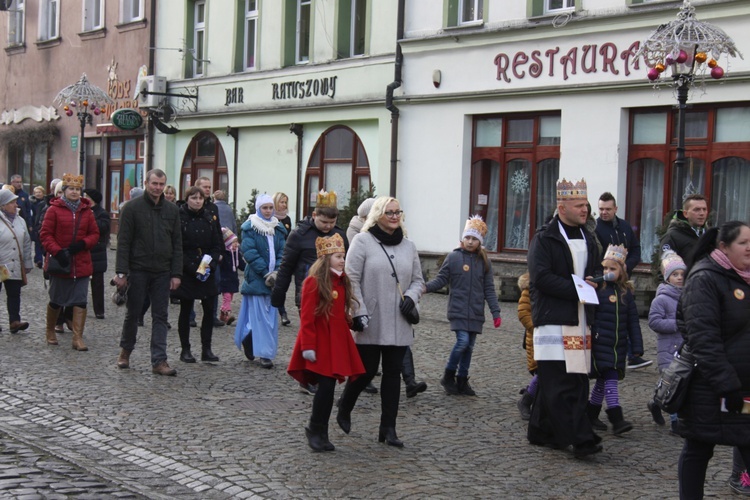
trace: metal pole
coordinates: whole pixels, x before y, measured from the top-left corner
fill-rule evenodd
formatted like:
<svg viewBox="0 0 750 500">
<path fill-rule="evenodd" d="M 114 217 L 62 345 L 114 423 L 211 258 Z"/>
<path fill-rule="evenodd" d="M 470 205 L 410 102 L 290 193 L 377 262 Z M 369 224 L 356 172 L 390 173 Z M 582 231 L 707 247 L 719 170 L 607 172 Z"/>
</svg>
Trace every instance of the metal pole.
<svg viewBox="0 0 750 500">
<path fill-rule="evenodd" d="M 84 136 L 86 123 L 87 113 L 84 107 L 84 109 L 78 112 L 78 117 L 80 122 L 81 128 L 80 138 L 79 143 L 79 175 L 84 175 L 84 183 L 85 181 L 85 159 Z"/>
<path fill-rule="evenodd" d="M 685 125 L 688 94 L 688 89 L 691 78 L 687 75 L 675 75 L 674 78 L 677 83 L 678 117 L 678 130 L 676 156 L 674 166 L 679 169 L 685 165 Z"/>
</svg>

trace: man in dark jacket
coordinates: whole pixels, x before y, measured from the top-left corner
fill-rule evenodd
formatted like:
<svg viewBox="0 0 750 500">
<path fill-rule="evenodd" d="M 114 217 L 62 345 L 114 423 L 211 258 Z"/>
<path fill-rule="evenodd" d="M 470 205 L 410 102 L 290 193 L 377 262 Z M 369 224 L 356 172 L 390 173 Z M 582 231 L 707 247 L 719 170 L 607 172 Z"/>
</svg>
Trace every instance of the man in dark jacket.
<svg viewBox="0 0 750 500">
<path fill-rule="evenodd" d="M 678 254 L 690 268 L 692 262 L 692 252 L 699 239 L 707 228 L 706 224 L 708 215 L 708 208 L 706 198 L 700 194 L 694 194 L 686 197 L 683 203 L 682 210 L 676 210 L 666 232 L 660 242 L 661 252 L 671 250 Z"/>
<path fill-rule="evenodd" d="M 627 250 L 626 266 L 628 277 L 632 275 L 633 269 L 641 260 L 641 251 L 640 244 L 629 223 L 616 216 L 617 209 L 616 200 L 610 192 L 605 192 L 599 197 L 598 208 L 600 216 L 597 220 L 596 231 L 597 236 L 604 250 L 610 245 L 623 245 Z M 647 360 L 640 356 L 634 356 L 628 337 L 627 350 L 627 368 L 632 369 L 641 368 L 652 364 L 653 360 Z"/>
<path fill-rule="evenodd" d="M 530 244 L 528 262 L 531 284 L 530 288 L 534 329 L 534 356 L 538 363 L 538 390 L 528 427 L 528 439 L 532 444 L 566 448 L 572 445 L 575 456 L 580 457 L 601 451 L 600 438 L 594 434 L 587 412 L 589 389 L 586 359 L 590 345 L 590 333 L 587 327 L 593 324 L 594 316 L 592 306 L 583 307 L 580 303 L 572 275 L 588 279 L 601 269 L 596 241 L 583 230 L 588 214 L 585 181 L 573 183 L 564 179 L 557 184 L 558 215 L 538 231 Z"/>
<path fill-rule="evenodd" d="M 106 210 L 102 208 L 101 203 L 103 196 L 97 189 L 84 189 L 84 193 L 92 202 L 92 208 L 99 231 L 100 238 L 98 243 L 90 250 L 93 266 L 93 273 L 91 279 L 91 289 L 93 308 L 97 319 L 104 319 L 104 274 L 107 270 L 107 249 L 109 245 L 110 231 L 110 217 Z"/>
<path fill-rule="evenodd" d="M 219 207 L 212 201 L 212 181 L 208 177 L 202 176 L 195 180 L 194 185 L 202 190 L 205 197 L 204 210 L 209 213 L 216 222 L 215 226 L 218 234 L 219 240 L 223 242 L 223 237 L 221 229 Z M 215 307 L 214 327 L 222 327 L 226 324 L 218 318 L 218 295 L 217 297 Z M 215 271 L 215 279 L 217 283 L 221 280 L 219 263 L 216 264 Z M 191 312 L 190 327 L 198 326 L 195 320 L 195 311 Z"/>
<path fill-rule="evenodd" d="M 32 206 L 28 194 L 23 189 L 23 180 L 22 176 L 18 174 L 14 174 L 10 179 L 10 184 L 13 186 L 16 196 L 18 196 L 17 203 L 21 216 L 26 222 L 28 231 L 31 232 L 33 228 L 33 219 Z"/>
<path fill-rule="evenodd" d="M 116 364 L 122 369 L 130 367 L 130 355 L 135 347 L 139 316 L 143 305 L 144 297 L 148 296 L 151 302 L 152 324 L 151 349 L 152 373 L 160 375 L 175 375 L 176 371 L 167 364 L 167 329 L 169 294 L 180 286 L 182 274 L 182 239 L 178 206 L 165 200 L 163 193 L 168 178 L 162 170 L 154 169 L 146 173 L 146 194 L 131 200 L 123 206 L 120 216 L 117 251 L 115 285 L 121 290 L 128 287 L 127 306 L 120 343 L 121 351 Z"/>
</svg>

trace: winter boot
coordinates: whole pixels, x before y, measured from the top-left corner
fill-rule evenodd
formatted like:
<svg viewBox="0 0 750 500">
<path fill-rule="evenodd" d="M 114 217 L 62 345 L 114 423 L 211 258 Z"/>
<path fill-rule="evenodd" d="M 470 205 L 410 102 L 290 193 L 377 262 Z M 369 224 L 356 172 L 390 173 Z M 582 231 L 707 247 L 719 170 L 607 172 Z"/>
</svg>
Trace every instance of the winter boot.
<svg viewBox="0 0 750 500">
<path fill-rule="evenodd" d="M 335 446 L 331 443 L 329 439 L 328 428 L 328 423 L 323 426 L 322 438 L 323 438 L 324 451 L 335 451 Z"/>
<path fill-rule="evenodd" d="M 318 452 L 325 451 L 325 443 L 323 435 L 324 428 L 319 424 L 313 424 L 311 421 L 305 429 L 305 433 L 310 447 L 313 451 Z"/>
<path fill-rule="evenodd" d="M 55 328 L 60 311 L 61 310 L 52 308 L 48 303 L 47 309 L 46 322 L 46 338 L 47 344 L 52 345 L 58 345 L 58 342 Z"/>
<path fill-rule="evenodd" d="M 592 426 L 594 430 L 606 431 L 608 426 L 598 418 L 602 408 L 602 405 L 593 405 L 590 401 L 587 405 L 587 415 Z"/>
<path fill-rule="evenodd" d="M 72 349 L 79 351 L 89 351 L 83 341 L 83 332 L 85 325 L 87 309 L 75 306 L 73 308 L 73 315 L 72 324 L 73 328 Z"/>
<path fill-rule="evenodd" d="M 455 395 L 459 394 L 458 388 L 456 384 L 456 380 L 455 375 L 456 371 L 446 369 L 443 377 L 440 382 L 444 389 L 447 394 L 451 395 Z"/>
<path fill-rule="evenodd" d="M 413 398 L 419 393 L 423 392 L 427 389 L 427 385 L 425 382 L 416 380 L 412 352 L 410 348 L 407 348 L 404 357 L 402 367 L 402 377 L 405 383 L 405 390 L 407 398 Z"/>
<path fill-rule="evenodd" d="M 613 434 L 619 435 L 632 430 L 633 426 L 630 422 L 624 420 L 623 414 L 621 406 L 617 406 L 612 408 L 608 408 L 606 411 L 609 420 L 613 426 Z"/>
<path fill-rule="evenodd" d="M 517 406 L 523 420 L 530 421 L 531 408 L 534 399 L 532 395 L 526 389 L 522 389 L 519 393 L 523 396 L 517 401 Z"/>
<path fill-rule="evenodd" d="M 456 379 L 457 383 L 457 387 L 459 394 L 470 396 L 476 396 L 475 392 L 470 386 L 468 381 L 469 377 L 457 376 Z"/>
</svg>

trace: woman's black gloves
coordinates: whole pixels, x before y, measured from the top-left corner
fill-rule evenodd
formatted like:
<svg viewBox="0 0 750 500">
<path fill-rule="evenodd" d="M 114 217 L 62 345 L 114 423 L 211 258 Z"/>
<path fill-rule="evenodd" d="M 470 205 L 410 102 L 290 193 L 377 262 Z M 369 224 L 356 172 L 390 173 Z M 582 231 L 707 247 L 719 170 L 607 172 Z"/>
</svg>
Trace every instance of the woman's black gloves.
<svg viewBox="0 0 750 500">
<path fill-rule="evenodd" d="M 409 296 L 405 296 L 401 302 L 400 306 L 400 310 L 403 315 L 408 316 L 412 314 L 416 306 L 413 300 Z"/>
<path fill-rule="evenodd" d="M 85 243 L 82 239 L 78 241 L 74 242 L 68 247 L 69 254 L 74 255 L 79 252 L 84 250 L 85 248 Z"/>
<path fill-rule="evenodd" d="M 744 400 L 741 391 L 736 391 L 725 396 L 725 405 L 727 409 L 730 413 L 741 413 L 744 405 Z"/>
</svg>

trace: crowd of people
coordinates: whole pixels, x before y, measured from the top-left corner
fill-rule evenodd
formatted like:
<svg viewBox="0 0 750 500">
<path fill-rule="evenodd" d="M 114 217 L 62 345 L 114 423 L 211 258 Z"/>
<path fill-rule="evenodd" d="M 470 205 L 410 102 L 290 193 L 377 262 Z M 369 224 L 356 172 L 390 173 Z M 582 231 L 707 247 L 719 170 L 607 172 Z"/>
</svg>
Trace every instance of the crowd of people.
<svg viewBox="0 0 750 500">
<path fill-rule="evenodd" d="M 427 385 L 415 378 L 412 348 L 422 294 L 449 288 L 447 317 L 456 339 L 439 384 L 448 395 L 475 396 L 469 380 L 472 355 L 485 321 L 485 302 L 498 329 L 502 322 L 491 262 L 482 244 L 488 228 L 478 215 L 467 219 L 458 247 L 447 255 L 434 279 L 425 283 L 417 248 L 407 236 L 404 212 L 398 199 L 385 196 L 364 200 L 345 232 L 337 225 L 339 213 L 336 193 L 320 191 L 312 213 L 292 228 L 286 193 L 256 196 L 255 211 L 238 228 L 224 191 L 211 192 L 211 180 L 201 177 L 180 198 L 164 172 L 156 168 L 146 173 L 144 188 L 135 188 L 120 210 L 114 284 L 126 307 L 117 366 L 128 369 L 145 313 L 151 311 L 150 360 L 153 374 L 175 376 L 167 358 L 168 302 L 179 303 L 180 362 L 194 363 L 189 330 L 195 325 L 195 300 L 201 303 L 201 362 L 220 362 L 212 347 L 213 327 L 235 324 L 235 343 L 248 359 L 270 370 L 278 354 L 278 329 L 291 323 L 284 301 L 293 281 L 300 326 L 287 371 L 313 399 L 311 417 L 304 431 L 312 451 L 334 451 L 328 429 L 336 383 L 346 383 L 337 405 L 336 424 L 348 435 L 358 398 L 363 391 L 380 393 L 381 413 L 377 440 L 393 447 L 405 446 L 395 431 L 403 376 L 407 398 L 426 390 Z M 594 220 L 585 181 L 558 181 L 556 211 L 531 239 L 527 260 L 529 270 L 517 280 L 521 294 L 517 309 L 530 378 L 517 403 L 521 418 L 528 421 L 527 436 L 531 444 L 566 450 L 579 459 L 603 451 L 598 433 L 609 428 L 600 418 L 603 408 L 616 436 L 632 430 L 620 404 L 618 384 L 630 370 L 647 366 L 631 276 L 641 257 L 641 246 L 631 226 L 617 215 L 615 196 L 603 192 L 598 201 L 599 218 Z M 659 286 L 649 312 L 649 327 L 657 336 L 657 366 L 662 372 L 685 344 L 698 361 L 683 407 L 669 416 L 671 433 L 685 438 L 678 469 L 680 498 L 701 498 L 707 465 L 717 443 L 734 447 L 730 486 L 736 492 L 750 495 L 750 414 L 750 257 L 750 226 L 737 220 L 709 229 L 707 200 L 698 194 L 687 196 L 681 209 L 674 212 L 659 245 Z M 96 189 L 83 189 L 83 176 L 67 174 L 51 183 L 48 196 L 37 186 L 29 198 L 18 175 L 0 190 L 0 276 L 6 292 L 10 332 L 17 333 L 30 327 L 20 316 L 21 290 L 35 264 L 50 281 L 46 321 L 46 343 L 55 346 L 64 327 L 71 329 L 73 350 L 88 351 L 83 339 L 90 285 L 95 316 L 103 320 L 109 219 Z M 654 400 L 645 403 L 656 425 L 665 425 L 664 415 Z M 237 316 L 231 311 L 234 293 L 243 295 Z M 371 382 L 381 373 L 379 389 Z"/>
</svg>

